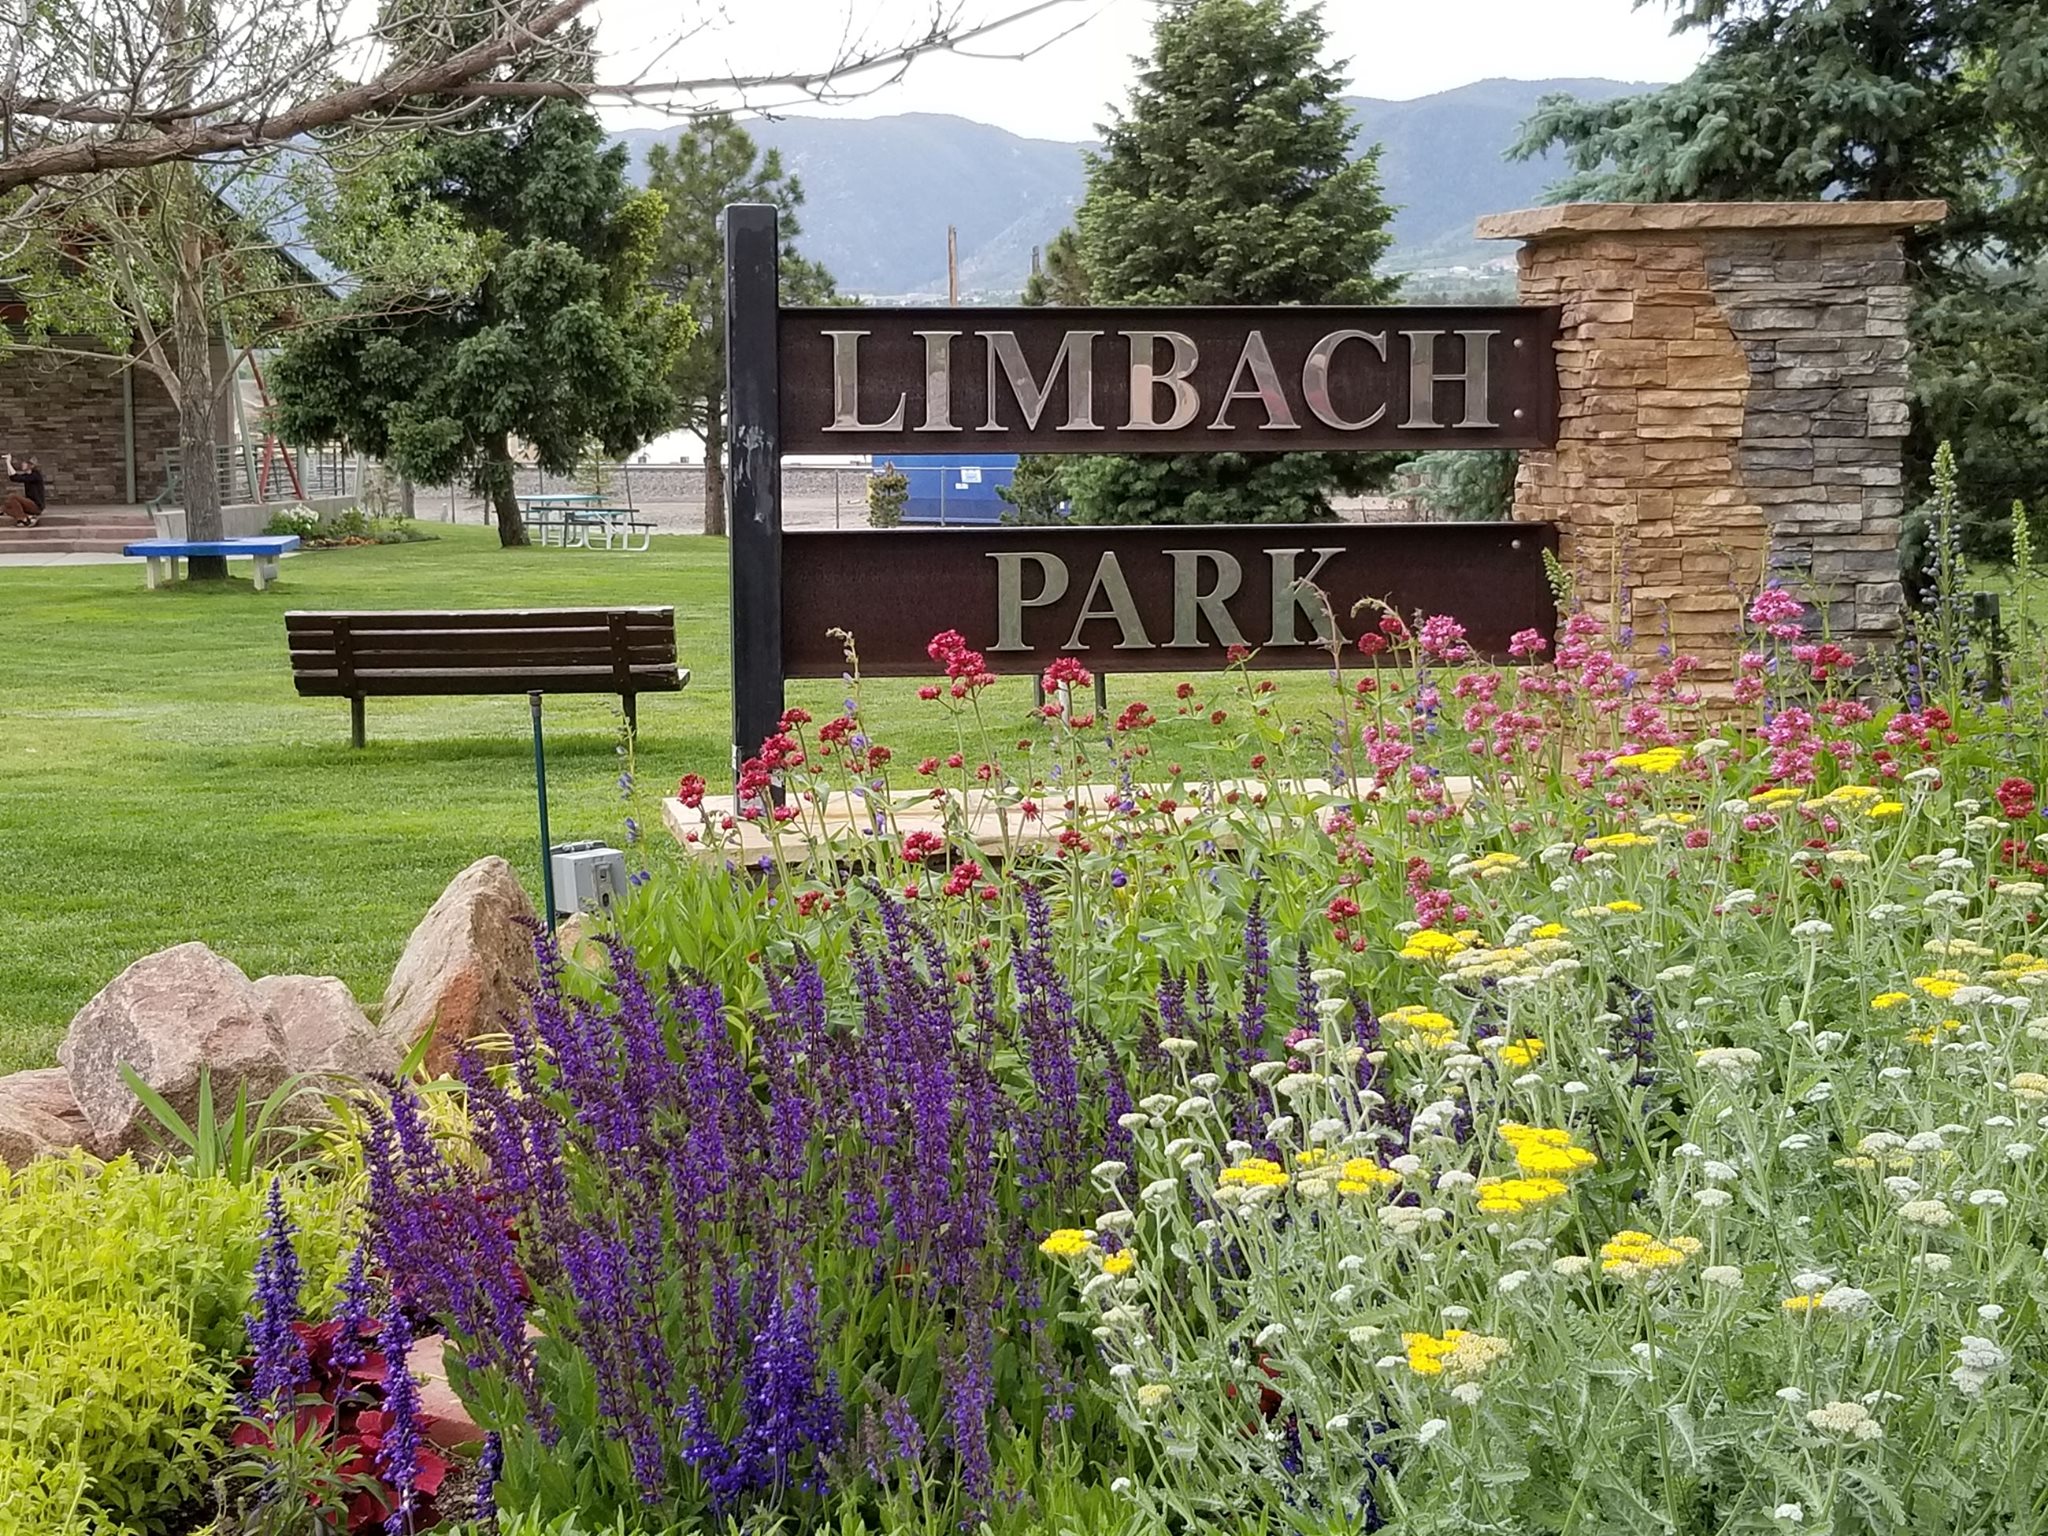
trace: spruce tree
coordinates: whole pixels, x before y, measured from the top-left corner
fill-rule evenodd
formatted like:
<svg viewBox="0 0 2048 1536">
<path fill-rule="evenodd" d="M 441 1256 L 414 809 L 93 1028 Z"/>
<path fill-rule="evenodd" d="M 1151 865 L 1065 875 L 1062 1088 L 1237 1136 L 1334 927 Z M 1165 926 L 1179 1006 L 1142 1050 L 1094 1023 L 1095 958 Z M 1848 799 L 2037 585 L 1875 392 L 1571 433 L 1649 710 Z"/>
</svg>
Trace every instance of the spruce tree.
<svg viewBox="0 0 2048 1536">
<path fill-rule="evenodd" d="M 1158 13 L 1153 50 L 1123 112 L 1104 129 L 1104 147 L 1089 157 L 1087 192 L 1077 214 L 1079 266 L 1094 304 L 1369 304 L 1388 301 L 1399 282 L 1374 271 L 1391 243 L 1374 150 L 1352 159 L 1353 123 L 1340 98 L 1341 78 L 1320 56 L 1327 39 L 1319 5 L 1279 0 L 1166 0 Z M 1359 492 L 1384 479 L 1392 459 L 1378 454 L 1223 454 L 1168 457 L 1106 457 L 1073 462 L 1064 472 L 1077 520 L 1094 523 L 1295 521 L 1328 518 L 1331 491 Z"/>
</svg>

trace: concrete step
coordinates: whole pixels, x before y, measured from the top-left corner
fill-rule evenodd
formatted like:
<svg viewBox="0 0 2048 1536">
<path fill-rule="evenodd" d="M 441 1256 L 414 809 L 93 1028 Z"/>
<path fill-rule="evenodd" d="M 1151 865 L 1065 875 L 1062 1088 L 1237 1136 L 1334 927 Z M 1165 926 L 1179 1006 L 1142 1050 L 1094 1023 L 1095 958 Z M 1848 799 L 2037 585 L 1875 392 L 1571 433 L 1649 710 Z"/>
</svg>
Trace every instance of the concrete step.
<svg viewBox="0 0 2048 1536">
<path fill-rule="evenodd" d="M 45 527 L 11 532 L 0 529 L 0 554 L 108 553 L 120 554 L 126 545 L 135 541 L 134 537 L 124 535 L 104 536 L 55 533 Z"/>
</svg>

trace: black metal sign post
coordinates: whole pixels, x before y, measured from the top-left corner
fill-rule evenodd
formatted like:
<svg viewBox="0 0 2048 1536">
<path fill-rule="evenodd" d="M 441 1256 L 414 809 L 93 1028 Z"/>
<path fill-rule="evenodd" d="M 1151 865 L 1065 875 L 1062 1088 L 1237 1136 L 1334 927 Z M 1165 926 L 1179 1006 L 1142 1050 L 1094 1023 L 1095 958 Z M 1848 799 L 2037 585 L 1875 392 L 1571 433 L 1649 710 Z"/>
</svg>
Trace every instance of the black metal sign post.
<svg viewBox="0 0 2048 1536">
<path fill-rule="evenodd" d="M 784 707 L 781 578 L 782 548 L 782 497 L 779 356 L 779 236 L 777 211 L 772 205 L 738 204 L 725 209 L 728 530 L 730 536 L 734 767 L 776 729 Z"/>
</svg>

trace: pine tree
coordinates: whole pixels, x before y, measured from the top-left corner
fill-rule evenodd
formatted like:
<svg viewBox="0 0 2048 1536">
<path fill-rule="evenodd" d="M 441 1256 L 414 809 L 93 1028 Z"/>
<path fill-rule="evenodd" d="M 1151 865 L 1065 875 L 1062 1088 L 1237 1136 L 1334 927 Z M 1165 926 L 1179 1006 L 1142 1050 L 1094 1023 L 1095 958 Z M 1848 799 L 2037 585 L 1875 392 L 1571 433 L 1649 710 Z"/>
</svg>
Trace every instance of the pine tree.
<svg viewBox="0 0 2048 1536">
<path fill-rule="evenodd" d="M 786 304 L 818 304 L 835 298 L 833 279 L 821 264 L 802 257 L 795 246 L 804 191 L 796 178 L 785 173 L 778 150 L 761 155 L 751 135 L 728 115 L 714 114 L 697 120 L 670 145 L 653 145 L 647 154 L 648 189 L 662 196 L 666 211 L 654 265 L 654 282 L 688 307 L 696 325 L 678 360 L 673 378 L 683 426 L 699 434 L 705 445 L 703 528 L 707 535 L 724 535 L 725 355 L 723 209 L 734 202 L 771 203 L 779 210 L 781 300 Z"/>
<path fill-rule="evenodd" d="M 1327 36 L 1318 5 L 1279 0 L 1165 0 L 1155 28 L 1154 48 L 1125 109 L 1105 130 L 1104 147 L 1089 157 L 1087 192 L 1077 214 L 1079 268 L 1092 304 L 1372 304 L 1390 299 L 1398 282 L 1374 271 L 1391 243 L 1374 150 L 1352 159 L 1353 124 L 1340 98 L 1342 80 L 1320 57 Z M 1224 454 L 1199 456 L 1097 458 L 1073 462 L 1064 472 L 1077 520 L 1087 522 L 1297 521 L 1329 517 L 1332 490 L 1356 493 L 1383 479 L 1393 461 L 1385 454 Z"/>
<path fill-rule="evenodd" d="M 668 428 L 676 415 L 670 375 L 689 315 L 649 287 L 648 276 L 663 211 L 659 197 L 633 191 L 626 182 L 624 150 L 603 148 L 603 127 L 581 104 L 551 101 L 424 142 L 419 155 L 405 160 L 390 201 L 438 203 L 486 252 L 480 276 L 465 291 L 422 295 L 415 307 L 393 307 L 390 294 L 364 294 L 327 322 L 293 336 L 270 371 L 279 429 L 290 441 L 347 441 L 423 483 L 444 483 L 462 475 L 491 502 L 504 545 L 528 542 L 514 492 L 513 440 L 523 443 L 547 472 L 571 475 L 593 444 L 616 458 Z"/>
<path fill-rule="evenodd" d="M 1917 299 L 1913 323 L 1915 419 L 1907 454 L 1914 481 L 1925 486 L 1937 442 L 1954 441 L 1964 505 L 1989 509 L 2048 495 L 2048 73 L 2048 5 L 2032 0 L 1681 0 L 1677 25 L 1711 32 L 1714 50 L 1689 78 L 1669 88 L 1595 104 L 1551 97 L 1525 127 L 1519 154 L 1562 145 L 1576 173 L 1553 190 L 1558 198 L 1633 201 L 1943 198 L 1951 207 L 1947 221 L 1908 234 L 1906 246 Z M 1996 536 L 1986 519 L 1974 530 L 1980 539 Z"/>
</svg>

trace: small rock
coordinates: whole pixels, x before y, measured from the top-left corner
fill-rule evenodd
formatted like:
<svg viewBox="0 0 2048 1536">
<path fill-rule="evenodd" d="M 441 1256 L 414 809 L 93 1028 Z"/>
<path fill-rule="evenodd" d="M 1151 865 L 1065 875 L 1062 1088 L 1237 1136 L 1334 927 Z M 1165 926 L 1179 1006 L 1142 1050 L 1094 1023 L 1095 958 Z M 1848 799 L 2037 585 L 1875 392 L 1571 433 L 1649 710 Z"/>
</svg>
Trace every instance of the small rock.
<svg viewBox="0 0 2048 1536">
<path fill-rule="evenodd" d="M 597 923 L 584 913 L 575 913 L 561 919 L 555 930 L 557 947 L 564 959 L 587 970 L 607 974 L 611 964 L 609 955 L 594 933 Z"/>
<path fill-rule="evenodd" d="M 60 1069 L 43 1069 L 0 1077 L 0 1163 L 17 1170 L 36 1157 L 66 1152 L 91 1143 L 91 1130 L 73 1098 L 65 1075 Z"/>
<path fill-rule="evenodd" d="M 155 1120 L 124 1083 L 119 1068 L 127 1064 L 189 1122 L 195 1115 L 201 1069 L 209 1072 L 214 1105 L 230 1107 L 243 1089 L 252 1105 L 262 1102 L 288 1077 L 283 1031 L 242 970 L 196 941 L 144 957 L 127 968 L 85 1006 L 73 1020 L 57 1055 L 95 1141 L 111 1154 L 148 1146 L 157 1128 Z"/>
<path fill-rule="evenodd" d="M 434 1035 L 425 1063 L 435 1075 L 452 1071 L 457 1045 L 473 1036 L 503 1029 L 503 1018 L 525 1005 L 525 988 L 539 977 L 528 923 L 535 920 L 534 908 L 509 863 L 492 855 L 478 861 L 455 878 L 413 932 L 384 996 L 379 1024 L 386 1040 L 402 1054 L 431 1028 Z"/>
<path fill-rule="evenodd" d="M 254 988 L 276 1017 L 284 1035 L 286 1059 L 291 1071 L 362 1079 L 395 1073 L 400 1059 L 391 1042 L 374 1027 L 340 978 L 291 975 L 256 979 Z"/>
</svg>

